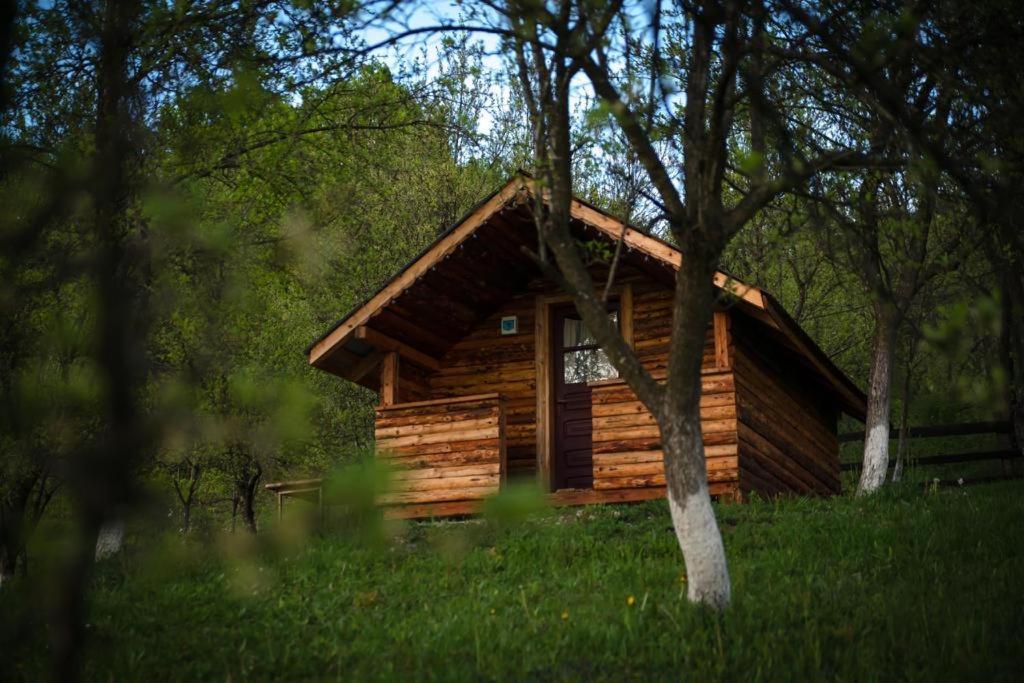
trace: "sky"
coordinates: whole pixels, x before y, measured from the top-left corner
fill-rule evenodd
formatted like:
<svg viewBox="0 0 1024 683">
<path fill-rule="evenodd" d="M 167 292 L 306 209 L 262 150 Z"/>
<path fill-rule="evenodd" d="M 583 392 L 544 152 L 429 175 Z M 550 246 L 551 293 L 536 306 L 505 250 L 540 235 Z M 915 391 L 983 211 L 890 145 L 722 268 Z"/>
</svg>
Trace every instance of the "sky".
<svg viewBox="0 0 1024 683">
<path fill-rule="evenodd" d="M 438 0 L 423 2 L 410 2 L 398 19 L 366 28 L 358 33 L 367 45 L 376 45 L 387 41 L 393 34 L 408 30 L 456 23 L 464 14 L 463 3 Z M 427 68 L 428 75 L 435 76 L 439 74 L 440 65 L 438 60 L 440 43 L 445 37 L 440 33 L 421 33 L 377 50 L 374 54 L 395 73 L 401 73 L 411 61 L 422 61 Z M 500 51 L 500 39 L 497 35 L 480 32 L 470 34 L 470 41 L 484 47 L 484 67 L 497 71 L 503 69 L 503 56 Z M 479 132 L 486 134 L 491 128 L 492 119 L 490 111 L 482 110 L 478 121 Z M 494 92 L 497 97 L 502 93 Z"/>
</svg>

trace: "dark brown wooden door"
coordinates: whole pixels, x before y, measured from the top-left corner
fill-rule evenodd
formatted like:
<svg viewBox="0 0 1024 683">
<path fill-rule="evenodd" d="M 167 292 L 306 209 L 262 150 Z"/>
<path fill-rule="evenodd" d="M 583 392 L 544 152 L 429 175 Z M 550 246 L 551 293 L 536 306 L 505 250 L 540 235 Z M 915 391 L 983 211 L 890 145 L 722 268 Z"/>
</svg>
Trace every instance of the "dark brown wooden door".
<svg viewBox="0 0 1024 683">
<path fill-rule="evenodd" d="M 591 389 L 587 382 L 615 377 L 615 371 L 582 322 L 573 305 L 552 309 L 553 350 L 552 359 L 555 438 L 554 442 L 553 485 L 555 489 L 574 488 L 585 489 L 593 487 L 593 466 Z M 610 315 L 618 319 L 617 304 L 610 307 Z"/>
</svg>

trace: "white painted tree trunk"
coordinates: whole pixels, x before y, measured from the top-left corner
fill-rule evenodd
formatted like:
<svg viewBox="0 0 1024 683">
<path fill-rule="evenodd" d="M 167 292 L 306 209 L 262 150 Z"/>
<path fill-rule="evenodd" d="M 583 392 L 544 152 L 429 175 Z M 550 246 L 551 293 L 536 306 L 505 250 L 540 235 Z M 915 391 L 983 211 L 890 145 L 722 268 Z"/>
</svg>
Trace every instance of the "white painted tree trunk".
<svg viewBox="0 0 1024 683">
<path fill-rule="evenodd" d="M 892 482 L 895 483 L 899 483 L 902 479 L 905 463 L 905 457 L 904 453 L 905 447 L 901 440 L 897 453 L 897 459 L 893 469 Z"/>
<path fill-rule="evenodd" d="M 724 547 L 711 504 L 706 483 L 680 501 L 670 489 L 668 497 L 670 510 L 678 541 L 684 555 L 689 601 L 712 607 L 718 610 L 724 609 L 731 601 L 731 587 Z"/>
<path fill-rule="evenodd" d="M 674 528 L 684 558 L 689 601 L 722 611 L 731 600 L 730 578 L 722 539 L 711 503 L 708 489 L 704 451 L 700 428 L 699 413 L 688 418 L 680 415 L 673 420 L 676 424 L 662 432 L 669 506 Z"/>
<path fill-rule="evenodd" d="M 879 304 L 875 312 L 875 336 L 872 353 L 872 364 L 870 372 L 862 471 L 857 491 L 857 495 L 867 495 L 875 492 L 884 484 L 887 473 L 889 456 L 890 414 L 892 371 L 897 325 L 897 319 L 895 313 Z"/>
<path fill-rule="evenodd" d="M 123 543 L 124 531 L 124 521 L 120 519 L 116 519 L 107 523 L 101 528 L 96 542 L 95 551 L 95 559 L 98 561 L 108 558 L 120 552 Z"/>
<path fill-rule="evenodd" d="M 901 482 L 906 462 L 909 436 L 909 409 L 911 401 L 911 391 L 916 350 L 912 342 L 908 347 L 908 355 L 906 359 L 902 383 L 901 408 L 900 424 L 898 436 L 896 461 L 893 470 L 892 481 L 896 483 Z"/>
</svg>

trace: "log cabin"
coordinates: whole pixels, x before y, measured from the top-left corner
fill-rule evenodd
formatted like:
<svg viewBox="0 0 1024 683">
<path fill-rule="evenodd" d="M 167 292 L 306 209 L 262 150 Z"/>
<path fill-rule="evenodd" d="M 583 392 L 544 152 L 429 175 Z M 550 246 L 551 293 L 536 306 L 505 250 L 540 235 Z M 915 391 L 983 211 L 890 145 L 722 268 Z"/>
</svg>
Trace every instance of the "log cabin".
<svg viewBox="0 0 1024 683">
<path fill-rule="evenodd" d="M 468 514 L 511 479 L 534 477 L 557 505 L 647 500 L 666 496 L 658 427 L 585 329 L 569 297 L 542 275 L 523 247 L 536 252 L 533 179 L 519 173 L 446 231 L 383 286 L 307 348 L 308 362 L 316 368 L 380 393 L 375 413 L 376 448 L 395 470 L 395 487 L 380 500 L 390 516 L 410 518 Z M 719 271 L 708 285 L 721 293 L 708 329 L 702 367 L 701 419 L 710 492 L 721 499 L 741 500 L 748 494 L 834 494 L 840 491 L 837 419 L 842 412 L 863 420 L 866 398 L 768 293 Z M 579 240 L 623 247 L 608 303 L 609 314 L 655 380 L 665 378 L 675 271 L 686 264 L 679 250 L 576 198 L 571 207 L 572 229 Z M 609 267 L 599 262 L 591 267 L 596 283 L 605 284 Z"/>
</svg>

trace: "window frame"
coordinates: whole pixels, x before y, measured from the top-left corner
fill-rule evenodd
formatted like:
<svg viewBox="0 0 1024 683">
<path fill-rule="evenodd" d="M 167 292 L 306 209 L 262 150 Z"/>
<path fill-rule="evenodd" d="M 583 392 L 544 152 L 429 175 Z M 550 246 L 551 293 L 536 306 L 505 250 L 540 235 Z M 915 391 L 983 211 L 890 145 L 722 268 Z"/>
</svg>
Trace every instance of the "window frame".
<svg viewBox="0 0 1024 683">
<path fill-rule="evenodd" d="M 600 380 L 591 379 L 579 382 L 565 382 L 565 354 L 584 351 L 603 351 L 598 343 L 574 345 L 564 345 L 565 330 L 563 325 L 562 329 L 552 331 L 558 335 L 559 342 L 555 350 L 560 356 L 558 363 L 562 370 L 562 383 L 567 386 L 581 385 Z M 620 300 L 617 298 L 606 303 L 606 308 L 609 315 L 614 313 L 616 327 L 621 334 L 622 330 L 622 308 Z M 605 379 L 613 379 L 618 377 L 617 369 L 615 378 L 602 378 Z M 578 320 L 582 324 L 582 315 Z M 569 321 L 567 317 L 562 323 Z"/>
</svg>

